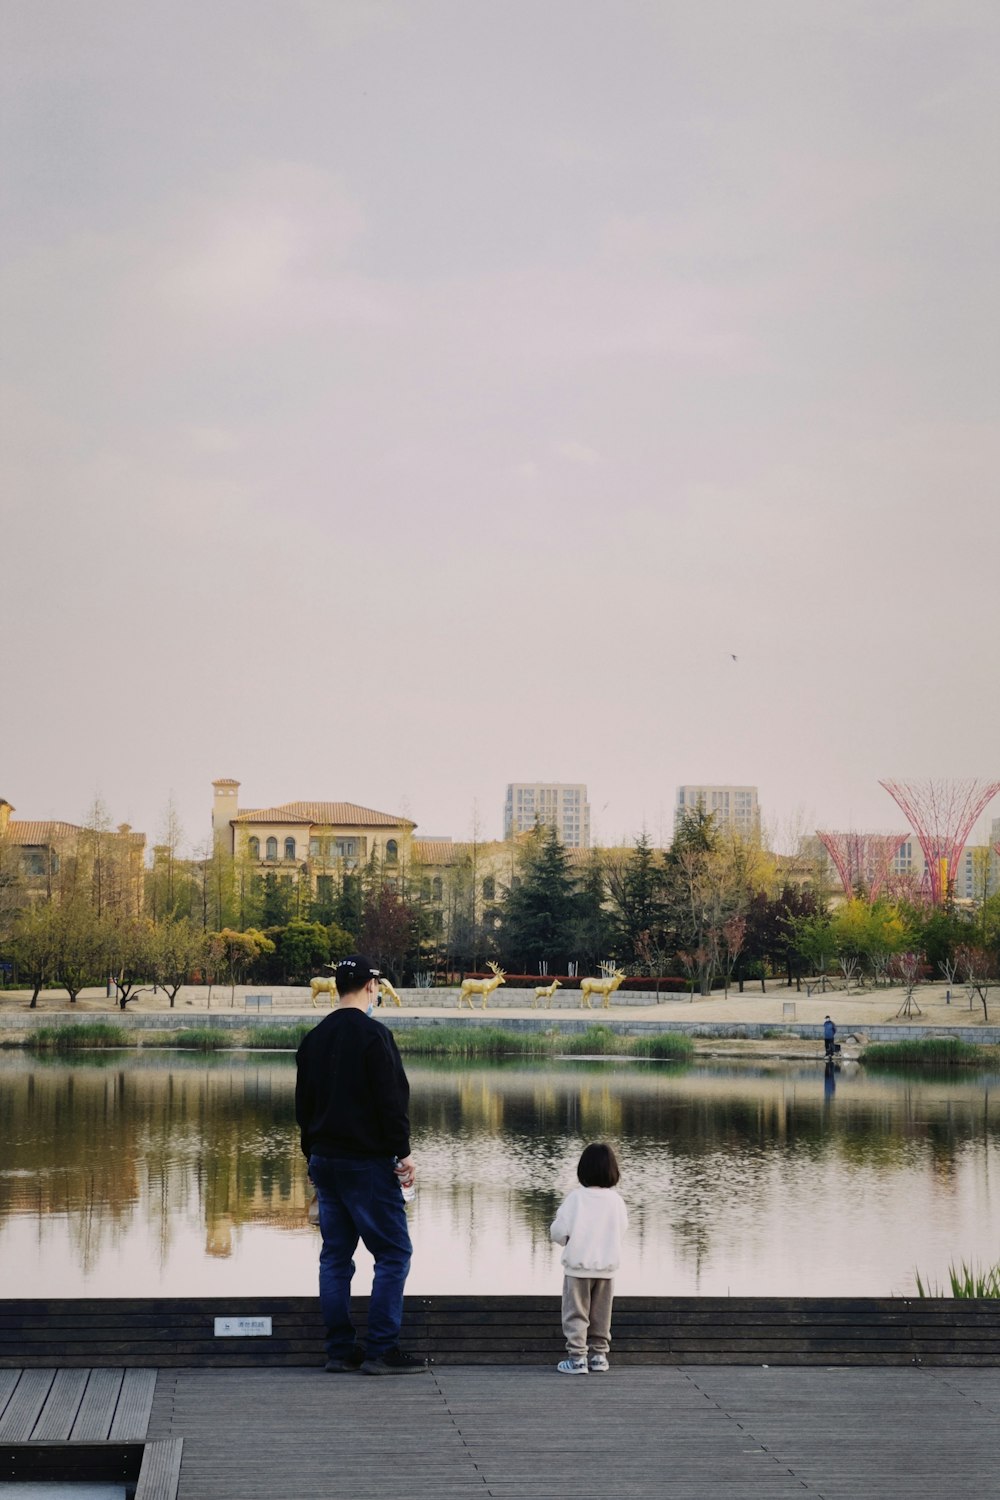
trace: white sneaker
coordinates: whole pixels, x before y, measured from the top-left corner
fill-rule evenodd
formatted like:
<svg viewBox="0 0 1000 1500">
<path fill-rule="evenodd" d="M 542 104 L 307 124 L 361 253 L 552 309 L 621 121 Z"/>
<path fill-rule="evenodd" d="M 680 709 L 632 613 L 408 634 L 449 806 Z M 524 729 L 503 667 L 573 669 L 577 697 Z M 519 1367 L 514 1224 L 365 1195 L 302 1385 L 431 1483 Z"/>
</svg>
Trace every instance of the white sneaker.
<svg viewBox="0 0 1000 1500">
<path fill-rule="evenodd" d="M 558 1363 L 557 1368 L 558 1372 L 570 1375 L 582 1375 L 588 1373 L 588 1363 L 586 1357 L 569 1357 Z"/>
<path fill-rule="evenodd" d="M 589 1371 L 593 1373 L 600 1373 L 609 1371 L 609 1362 L 607 1356 L 601 1353 L 593 1353 L 589 1355 L 588 1363 Z"/>
</svg>

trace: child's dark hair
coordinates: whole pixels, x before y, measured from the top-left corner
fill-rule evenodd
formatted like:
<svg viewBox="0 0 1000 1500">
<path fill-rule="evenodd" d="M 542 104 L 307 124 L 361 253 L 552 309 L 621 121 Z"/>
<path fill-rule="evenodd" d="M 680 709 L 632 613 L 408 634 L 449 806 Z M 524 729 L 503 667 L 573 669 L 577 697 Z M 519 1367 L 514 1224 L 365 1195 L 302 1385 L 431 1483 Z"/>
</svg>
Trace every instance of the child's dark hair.
<svg viewBox="0 0 1000 1500">
<path fill-rule="evenodd" d="M 589 1187 L 612 1188 L 617 1184 L 620 1178 L 620 1172 L 616 1156 L 612 1147 L 605 1143 L 592 1143 L 585 1147 L 577 1167 L 577 1176 L 582 1186 Z"/>
</svg>

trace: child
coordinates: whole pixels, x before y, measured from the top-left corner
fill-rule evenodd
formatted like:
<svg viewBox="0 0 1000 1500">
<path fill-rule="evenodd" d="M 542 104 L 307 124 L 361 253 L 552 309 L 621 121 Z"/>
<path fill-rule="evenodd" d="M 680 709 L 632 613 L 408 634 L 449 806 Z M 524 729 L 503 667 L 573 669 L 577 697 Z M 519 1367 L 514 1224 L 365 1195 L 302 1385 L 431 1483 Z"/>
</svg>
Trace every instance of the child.
<svg viewBox="0 0 1000 1500">
<path fill-rule="evenodd" d="M 549 1231 L 552 1241 L 565 1246 L 561 1259 L 565 1273 L 562 1298 L 562 1325 L 566 1339 L 567 1357 L 556 1366 L 561 1374 L 578 1374 L 607 1372 L 613 1292 L 613 1275 L 619 1263 L 622 1236 L 627 1226 L 627 1210 L 615 1187 L 621 1177 L 614 1150 L 606 1143 L 592 1143 L 583 1150 L 576 1172 L 581 1186 L 573 1190 L 561 1205 Z"/>
</svg>

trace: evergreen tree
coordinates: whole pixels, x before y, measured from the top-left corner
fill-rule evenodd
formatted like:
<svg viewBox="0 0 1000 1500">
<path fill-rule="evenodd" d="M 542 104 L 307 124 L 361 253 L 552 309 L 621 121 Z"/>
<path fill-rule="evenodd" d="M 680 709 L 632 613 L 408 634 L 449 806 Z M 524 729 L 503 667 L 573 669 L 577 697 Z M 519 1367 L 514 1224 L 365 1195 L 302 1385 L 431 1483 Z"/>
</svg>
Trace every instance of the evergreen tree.
<svg viewBox="0 0 1000 1500">
<path fill-rule="evenodd" d="M 565 851 L 554 827 L 540 827 L 525 842 L 519 879 L 514 883 L 503 904 L 499 942 L 506 966 L 527 973 L 536 973 L 540 961 L 547 961 L 550 973 L 565 973 L 578 921 L 579 901 Z"/>
</svg>

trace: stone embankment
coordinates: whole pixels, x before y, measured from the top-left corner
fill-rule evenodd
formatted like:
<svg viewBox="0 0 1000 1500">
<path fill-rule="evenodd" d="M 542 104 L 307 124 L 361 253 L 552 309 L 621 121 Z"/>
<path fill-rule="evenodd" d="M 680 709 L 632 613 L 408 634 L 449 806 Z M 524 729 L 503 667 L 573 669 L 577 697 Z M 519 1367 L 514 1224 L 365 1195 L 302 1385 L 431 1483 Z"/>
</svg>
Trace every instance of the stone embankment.
<svg viewBox="0 0 1000 1500">
<path fill-rule="evenodd" d="M 887 989 L 859 993 L 774 991 L 698 997 L 630 993 L 613 996 L 609 1008 L 582 1009 L 577 992 L 558 993 L 551 1008 L 534 1008 L 530 991 L 513 989 L 491 996 L 488 1010 L 458 1008 L 458 989 L 401 990 L 402 1009 L 387 1003 L 378 1016 L 392 1027 L 466 1024 L 515 1031 L 555 1030 L 575 1035 L 596 1024 L 634 1036 L 673 1030 L 706 1039 L 780 1043 L 784 1040 L 814 1041 L 821 1037 L 823 1018 L 829 1012 L 838 1026 L 838 1041 L 898 1041 L 948 1035 L 978 1044 L 1000 1044 L 1000 1006 L 995 1025 L 943 987 L 929 986 L 918 992 L 920 1014 L 908 1019 L 899 1015 L 903 991 Z M 42 992 L 36 1011 L 27 1009 L 27 993 L 0 991 L 0 1031 L 101 1021 L 152 1031 L 209 1026 L 234 1031 L 321 1019 L 328 1009 L 325 999 L 314 1009 L 308 988 L 258 985 L 214 990 L 209 1004 L 207 987 L 184 987 L 172 1009 L 164 995 L 145 990 L 122 1011 L 100 988 L 84 992 L 74 1007 L 60 992 Z M 270 998 L 270 1004 L 258 1009 L 260 995 Z"/>
</svg>

